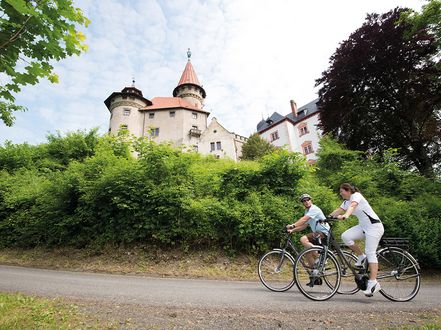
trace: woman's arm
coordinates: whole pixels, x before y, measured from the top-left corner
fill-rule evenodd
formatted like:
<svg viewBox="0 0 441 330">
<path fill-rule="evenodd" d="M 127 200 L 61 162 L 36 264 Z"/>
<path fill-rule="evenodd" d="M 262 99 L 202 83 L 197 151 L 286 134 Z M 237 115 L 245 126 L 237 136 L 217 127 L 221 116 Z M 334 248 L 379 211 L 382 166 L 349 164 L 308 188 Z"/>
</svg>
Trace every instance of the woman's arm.
<svg viewBox="0 0 441 330">
<path fill-rule="evenodd" d="M 337 217 L 337 216 L 342 214 L 346 211 L 343 208 L 339 207 L 330 214 L 331 217 Z"/>
<path fill-rule="evenodd" d="M 350 217 L 358 205 L 358 203 L 354 201 L 352 201 L 350 205 L 346 211 L 343 215 L 339 215 L 338 218 L 341 219 L 346 219 Z"/>
</svg>

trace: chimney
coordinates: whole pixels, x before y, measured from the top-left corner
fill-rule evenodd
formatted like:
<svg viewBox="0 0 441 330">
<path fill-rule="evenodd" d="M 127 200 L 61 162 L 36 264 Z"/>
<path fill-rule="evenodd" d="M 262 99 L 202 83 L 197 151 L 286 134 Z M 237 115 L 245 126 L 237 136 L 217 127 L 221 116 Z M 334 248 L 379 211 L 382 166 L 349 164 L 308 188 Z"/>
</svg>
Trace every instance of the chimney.
<svg viewBox="0 0 441 330">
<path fill-rule="evenodd" d="M 293 115 L 296 119 L 297 116 L 297 106 L 294 100 L 290 100 L 291 108 Z"/>
</svg>

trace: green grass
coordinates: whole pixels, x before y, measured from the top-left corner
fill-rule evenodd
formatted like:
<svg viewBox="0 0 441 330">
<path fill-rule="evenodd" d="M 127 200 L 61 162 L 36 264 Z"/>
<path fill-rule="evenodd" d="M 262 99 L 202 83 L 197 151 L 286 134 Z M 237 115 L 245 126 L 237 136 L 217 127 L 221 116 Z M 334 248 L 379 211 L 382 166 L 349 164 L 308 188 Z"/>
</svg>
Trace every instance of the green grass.
<svg viewBox="0 0 441 330">
<path fill-rule="evenodd" d="M 106 326 L 98 322 L 100 321 L 92 320 L 89 316 L 79 313 L 77 305 L 64 304 L 57 299 L 53 300 L 33 297 L 20 294 L 0 293 L 0 329 L 87 329 L 105 328 Z"/>
</svg>

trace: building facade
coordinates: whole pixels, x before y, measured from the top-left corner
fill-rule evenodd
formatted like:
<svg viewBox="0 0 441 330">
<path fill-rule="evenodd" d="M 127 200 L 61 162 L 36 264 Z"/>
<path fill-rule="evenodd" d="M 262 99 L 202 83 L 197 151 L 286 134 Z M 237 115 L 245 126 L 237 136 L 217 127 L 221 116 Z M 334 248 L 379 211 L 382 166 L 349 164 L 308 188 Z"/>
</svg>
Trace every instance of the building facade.
<svg viewBox="0 0 441 330">
<path fill-rule="evenodd" d="M 319 118 L 320 112 L 317 106 L 318 99 L 317 99 L 299 108 L 293 100 L 290 101 L 291 111 L 288 115 L 284 116 L 276 112 L 266 119 L 262 119 L 257 126 L 257 132 L 260 136 L 268 141 L 275 146 L 285 148 L 290 151 L 303 153 L 309 162 L 315 162 L 317 158 L 316 153 L 319 146 L 319 140 L 322 134 L 319 124 Z"/>
<path fill-rule="evenodd" d="M 208 118 L 210 113 L 204 109 L 204 101 L 206 97 L 206 92 L 200 83 L 190 60 L 191 54 L 188 50 L 188 60 L 178 84 L 173 91 L 173 97 L 155 97 L 150 100 L 144 97 L 142 91 L 136 88 L 133 83 L 131 87 L 126 87 L 120 92 L 113 92 L 104 102 L 110 113 L 109 134 L 115 134 L 121 129 L 126 129 L 136 137 L 148 137 L 159 143 L 168 142 L 177 147 L 184 147 L 198 152 L 205 155 L 213 155 L 217 158 L 228 158 L 238 161 L 241 155 L 242 145 L 246 142 L 246 138 L 237 134 L 230 132 L 217 122 L 214 117 L 208 125 Z"/>
</svg>

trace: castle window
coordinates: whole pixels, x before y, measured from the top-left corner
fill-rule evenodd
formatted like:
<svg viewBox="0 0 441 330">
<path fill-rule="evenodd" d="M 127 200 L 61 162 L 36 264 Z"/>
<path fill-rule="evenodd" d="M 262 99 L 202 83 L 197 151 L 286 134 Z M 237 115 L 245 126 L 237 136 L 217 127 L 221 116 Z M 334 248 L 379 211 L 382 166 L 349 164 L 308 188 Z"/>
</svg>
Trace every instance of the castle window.
<svg viewBox="0 0 441 330">
<path fill-rule="evenodd" d="M 153 137 L 159 136 L 159 128 L 150 128 L 150 136 Z"/>
<path fill-rule="evenodd" d="M 299 136 L 302 136 L 309 133 L 308 126 L 307 128 L 307 123 L 305 123 L 301 124 L 298 128 L 299 132 Z"/>
<path fill-rule="evenodd" d="M 270 134 L 270 138 L 271 142 L 276 140 L 280 138 L 279 137 L 278 131 L 276 131 Z"/>
<path fill-rule="evenodd" d="M 170 111 L 169 114 L 170 117 L 175 117 L 175 111 Z"/>
<path fill-rule="evenodd" d="M 193 112 L 192 114 L 192 118 L 195 119 L 197 119 L 197 113 Z"/>
<path fill-rule="evenodd" d="M 212 142 L 210 144 L 210 149 L 211 153 L 213 151 L 215 151 L 215 144 L 216 143 Z"/>
<path fill-rule="evenodd" d="M 127 109 L 126 107 L 123 111 L 123 115 L 126 116 L 130 116 L 131 110 L 132 109 Z"/>
<path fill-rule="evenodd" d="M 216 142 L 217 150 L 221 150 L 222 149 L 221 144 L 221 142 Z"/>
<path fill-rule="evenodd" d="M 152 119 L 154 118 L 155 114 L 156 113 L 150 112 L 149 114 L 149 118 Z"/>
<path fill-rule="evenodd" d="M 303 153 L 306 155 L 310 154 L 314 152 L 311 141 L 307 141 L 302 144 Z"/>
<path fill-rule="evenodd" d="M 120 124 L 120 129 L 127 130 L 128 129 L 128 125 L 124 124 L 122 124 L 121 126 Z"/>
</svg>

